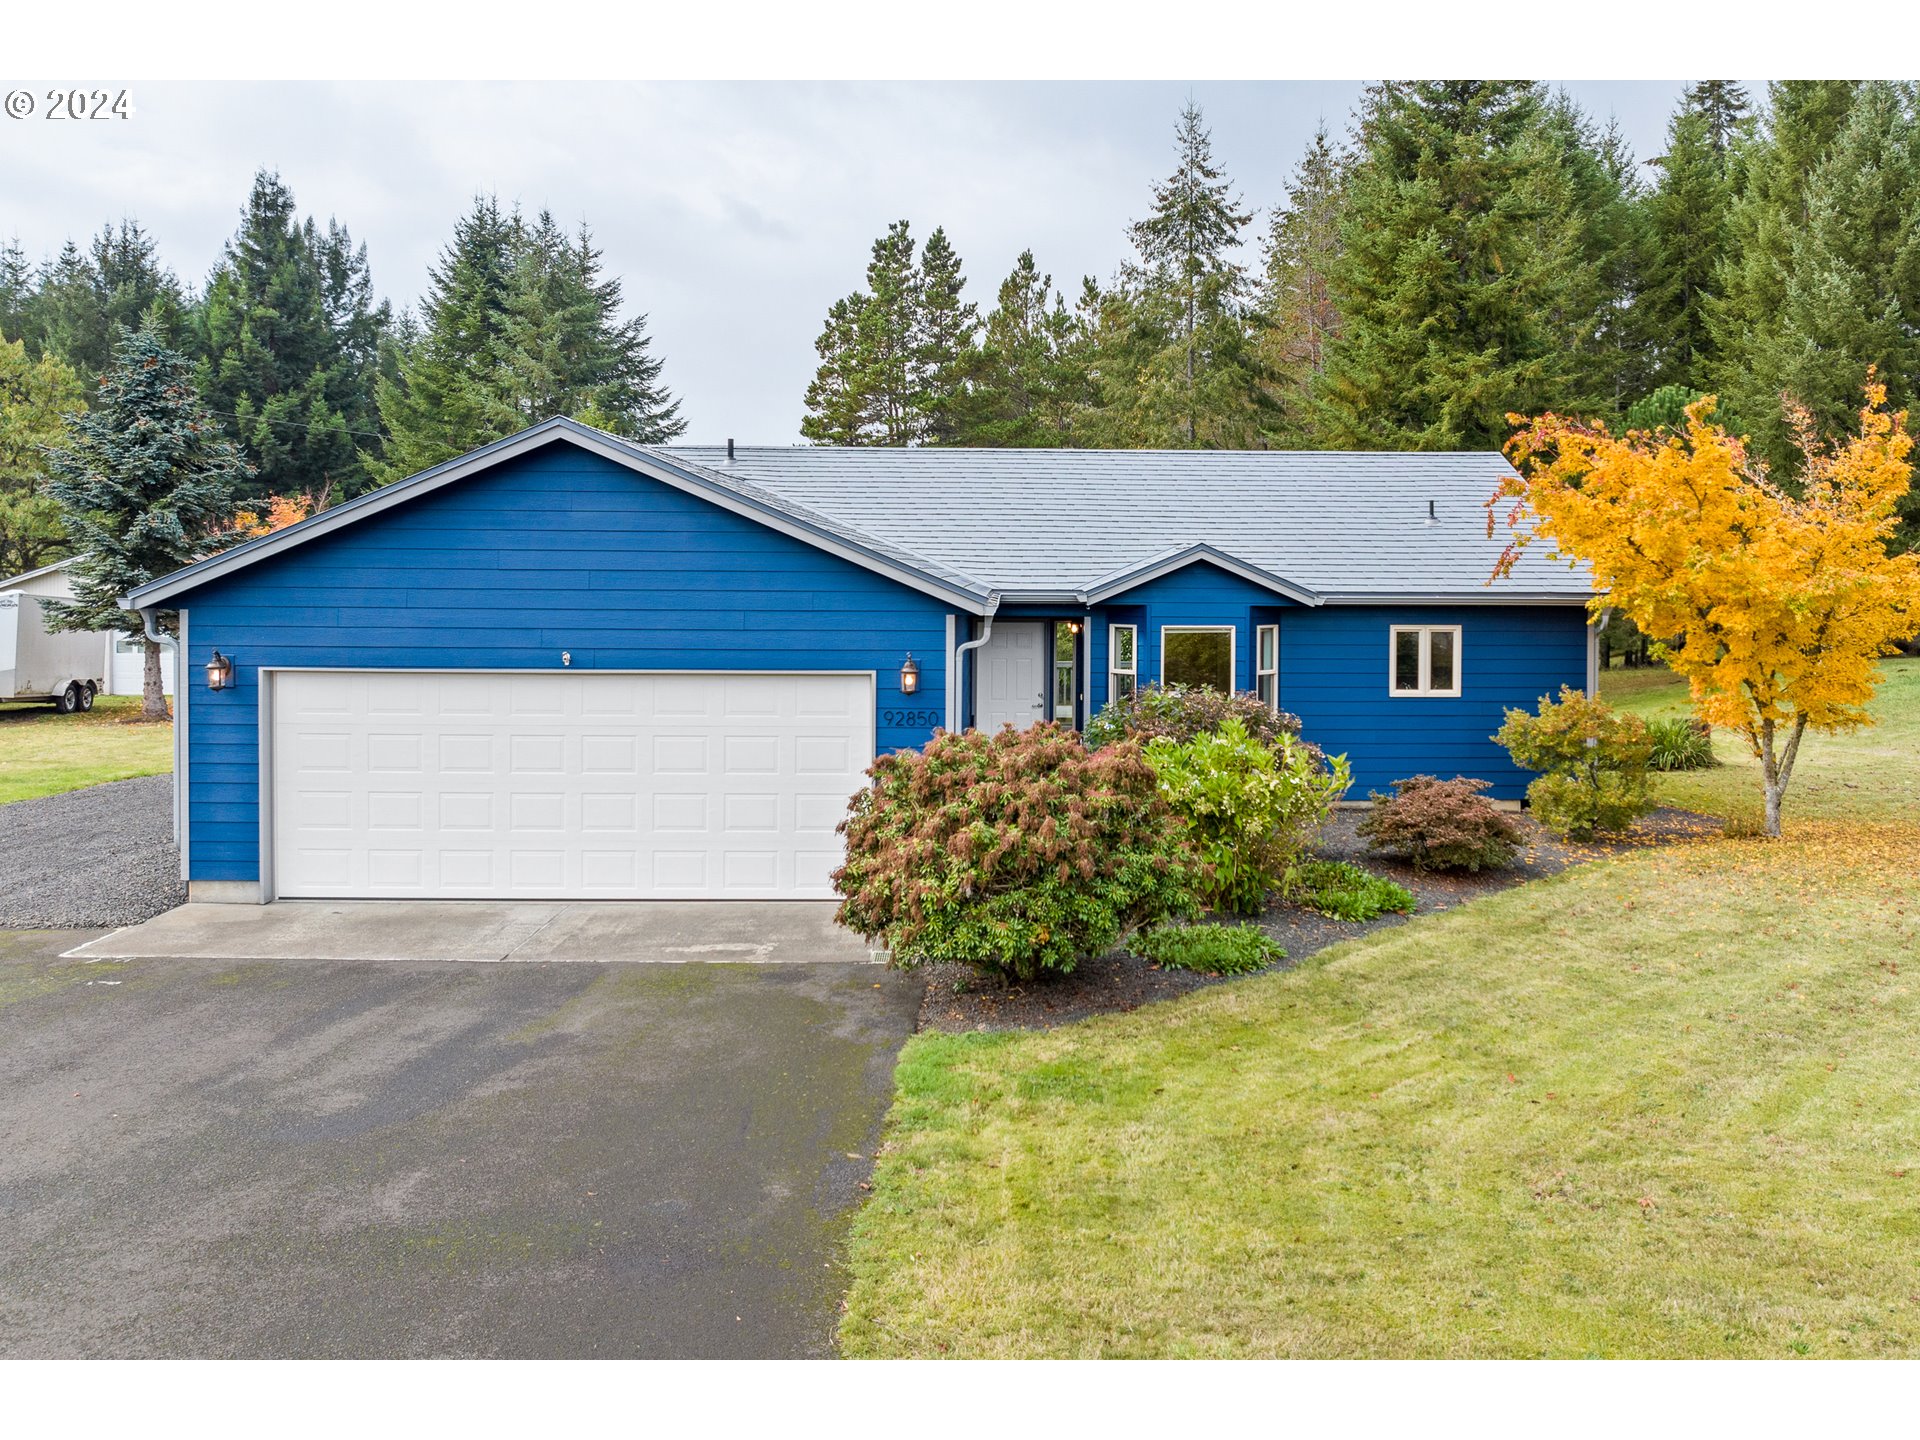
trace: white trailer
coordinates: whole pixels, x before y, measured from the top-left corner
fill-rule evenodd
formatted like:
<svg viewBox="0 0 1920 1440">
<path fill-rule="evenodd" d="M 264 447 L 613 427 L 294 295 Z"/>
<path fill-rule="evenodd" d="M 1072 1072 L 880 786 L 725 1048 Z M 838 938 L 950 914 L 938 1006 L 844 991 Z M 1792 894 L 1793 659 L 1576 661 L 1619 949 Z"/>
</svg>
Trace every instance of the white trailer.
<svg viewBox="0 0 1920 1440">
<path fill-rule="evenodd" d="M 60 632 L 49 629 L 45 606 L 52 597 L 16 590 L 0 591 L 0 703 L 49 703 L 62 713 L 90 709 L 102 686 L 102 649 L 100 635 L 90 632 Z"/>
</svg>

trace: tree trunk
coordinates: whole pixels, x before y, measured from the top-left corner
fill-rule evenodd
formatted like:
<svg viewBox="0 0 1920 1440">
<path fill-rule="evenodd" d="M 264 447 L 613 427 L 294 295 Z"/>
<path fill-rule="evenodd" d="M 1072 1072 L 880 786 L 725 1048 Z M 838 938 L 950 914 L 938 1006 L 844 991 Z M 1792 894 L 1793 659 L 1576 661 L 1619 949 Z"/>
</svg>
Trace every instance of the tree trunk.
<svg viewBox="0 0 1920 1440">
<path fill-rule="evenodd" d="M 1760 727 L 1760 757 L 1763 773 L 1764 807 L 1764 833 L 1770 838 L 1779 838 L 1782 833 L 1782 810 L 1784 797 L 1792 772 L 1806 724 L 1805 717 L 1796 716 L 1784 750 L 1776 751 L 1776 731 L 1772 720 L 1763 721 Z"/>
<path fill-rule="evenodd" d="M 162 646 L 148 638 L 144 642 L 144 663 L 142 719 L 148 721 L 167 720 L 169 715 L 164 695 L 161 660 Z"/>
</svg>

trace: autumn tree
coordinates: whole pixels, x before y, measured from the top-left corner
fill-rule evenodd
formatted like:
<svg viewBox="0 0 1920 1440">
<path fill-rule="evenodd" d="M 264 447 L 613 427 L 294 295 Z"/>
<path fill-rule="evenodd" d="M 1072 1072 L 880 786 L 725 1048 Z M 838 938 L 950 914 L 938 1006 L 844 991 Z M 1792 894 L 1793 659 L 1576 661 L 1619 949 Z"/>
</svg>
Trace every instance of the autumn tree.
<svg viewBox="0 0 1920 1440">
<path fill-rule="evenodd" d="M 85 410 L 83 386 L 72 370 L 52 354 L 29 361 L 24 343 L 0 335 L 0 577 L 34 569 L 58 556 L 66 546 L 57 505 L 45 492 L 45 449 L 61 441 L 71 420 Z"/>
<path fill-rule="evenodd" d="M 1867 706 L 1880 677 L 1875 661 L 1920 627 L 1920 555 L 1888 553 L 1898 504 L 1909 488 L 1907 414 L 1888 410 L 1885 387 L 1870 376 L 1856 434 L 1834 443 L 1821 440 L 1806 416 L 1797 427 L 1804 456 L 1800 494 L 1788 493 L 1748 459 L 1743 442 L 1711 421 L 1711 396 L 1688 407 L 1684 434 L 1630 432 L 1622 436 L 1554 414 L 1509 417 L 1519 428 L 1506 448 L 1520 472 L 1490 503 L 1489 529 L 1503 494 L 1516 500 L 1506 515 L 1513 537 L 1501 561 L 1503 572 L 1527 543 L 1545 539 L 1558 554 L 1586 562 L 1593 582 L 1592 614 L 1618 608 L 1648 635 L 1668 638 L 1656 647 L 1674 672 L 1687 679 L 1699 718 L 1739 733 L 1761 765 L 1767 835 L 1779 836 L 1782 804 L 1805 731 L 1842 732 L 1873 723 Z"/>
</svg>

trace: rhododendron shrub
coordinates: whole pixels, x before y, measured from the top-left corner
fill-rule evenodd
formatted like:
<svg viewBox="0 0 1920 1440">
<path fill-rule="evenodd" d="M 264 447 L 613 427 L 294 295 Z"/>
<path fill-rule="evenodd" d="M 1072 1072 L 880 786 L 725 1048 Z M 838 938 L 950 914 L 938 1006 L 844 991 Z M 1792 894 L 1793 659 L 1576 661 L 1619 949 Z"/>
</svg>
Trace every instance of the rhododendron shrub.
<svg viewBox="0 0 1920 1440">
<path fill-rule="evenodd" d="M 994 974 L 1026 980 L 1048 972 L 1067 972 L 1144 924 L 1196 914 L 1200 867 L 1137 744 L 1123 743 L 1090 753 L 1072 730 L 1049 723 L 1021 731 L 938 733 L 924 749 L 881 756 L 841 827 L 847 843 L 847 862 L 834 874 L 840 924 L 888 948 L 897 968 L 957 960 Z"/>
</svg>

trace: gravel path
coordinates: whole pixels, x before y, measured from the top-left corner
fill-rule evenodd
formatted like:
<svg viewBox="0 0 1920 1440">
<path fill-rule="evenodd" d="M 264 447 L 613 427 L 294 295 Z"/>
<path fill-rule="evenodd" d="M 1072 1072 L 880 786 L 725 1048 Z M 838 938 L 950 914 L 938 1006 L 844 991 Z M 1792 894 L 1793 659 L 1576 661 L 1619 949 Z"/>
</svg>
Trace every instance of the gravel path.
<svg viewBox="0 0 1920 1440">
<path fill-rule="evenodd" d="M 117 927 L 141 922 L 186 901 L 185 887 L 179 878 L 179 854 L 172 838 L 172 776 L 160 775 L 96 786 L 49 797 L 0 806 L 0 930 Z"/>
</svg>

